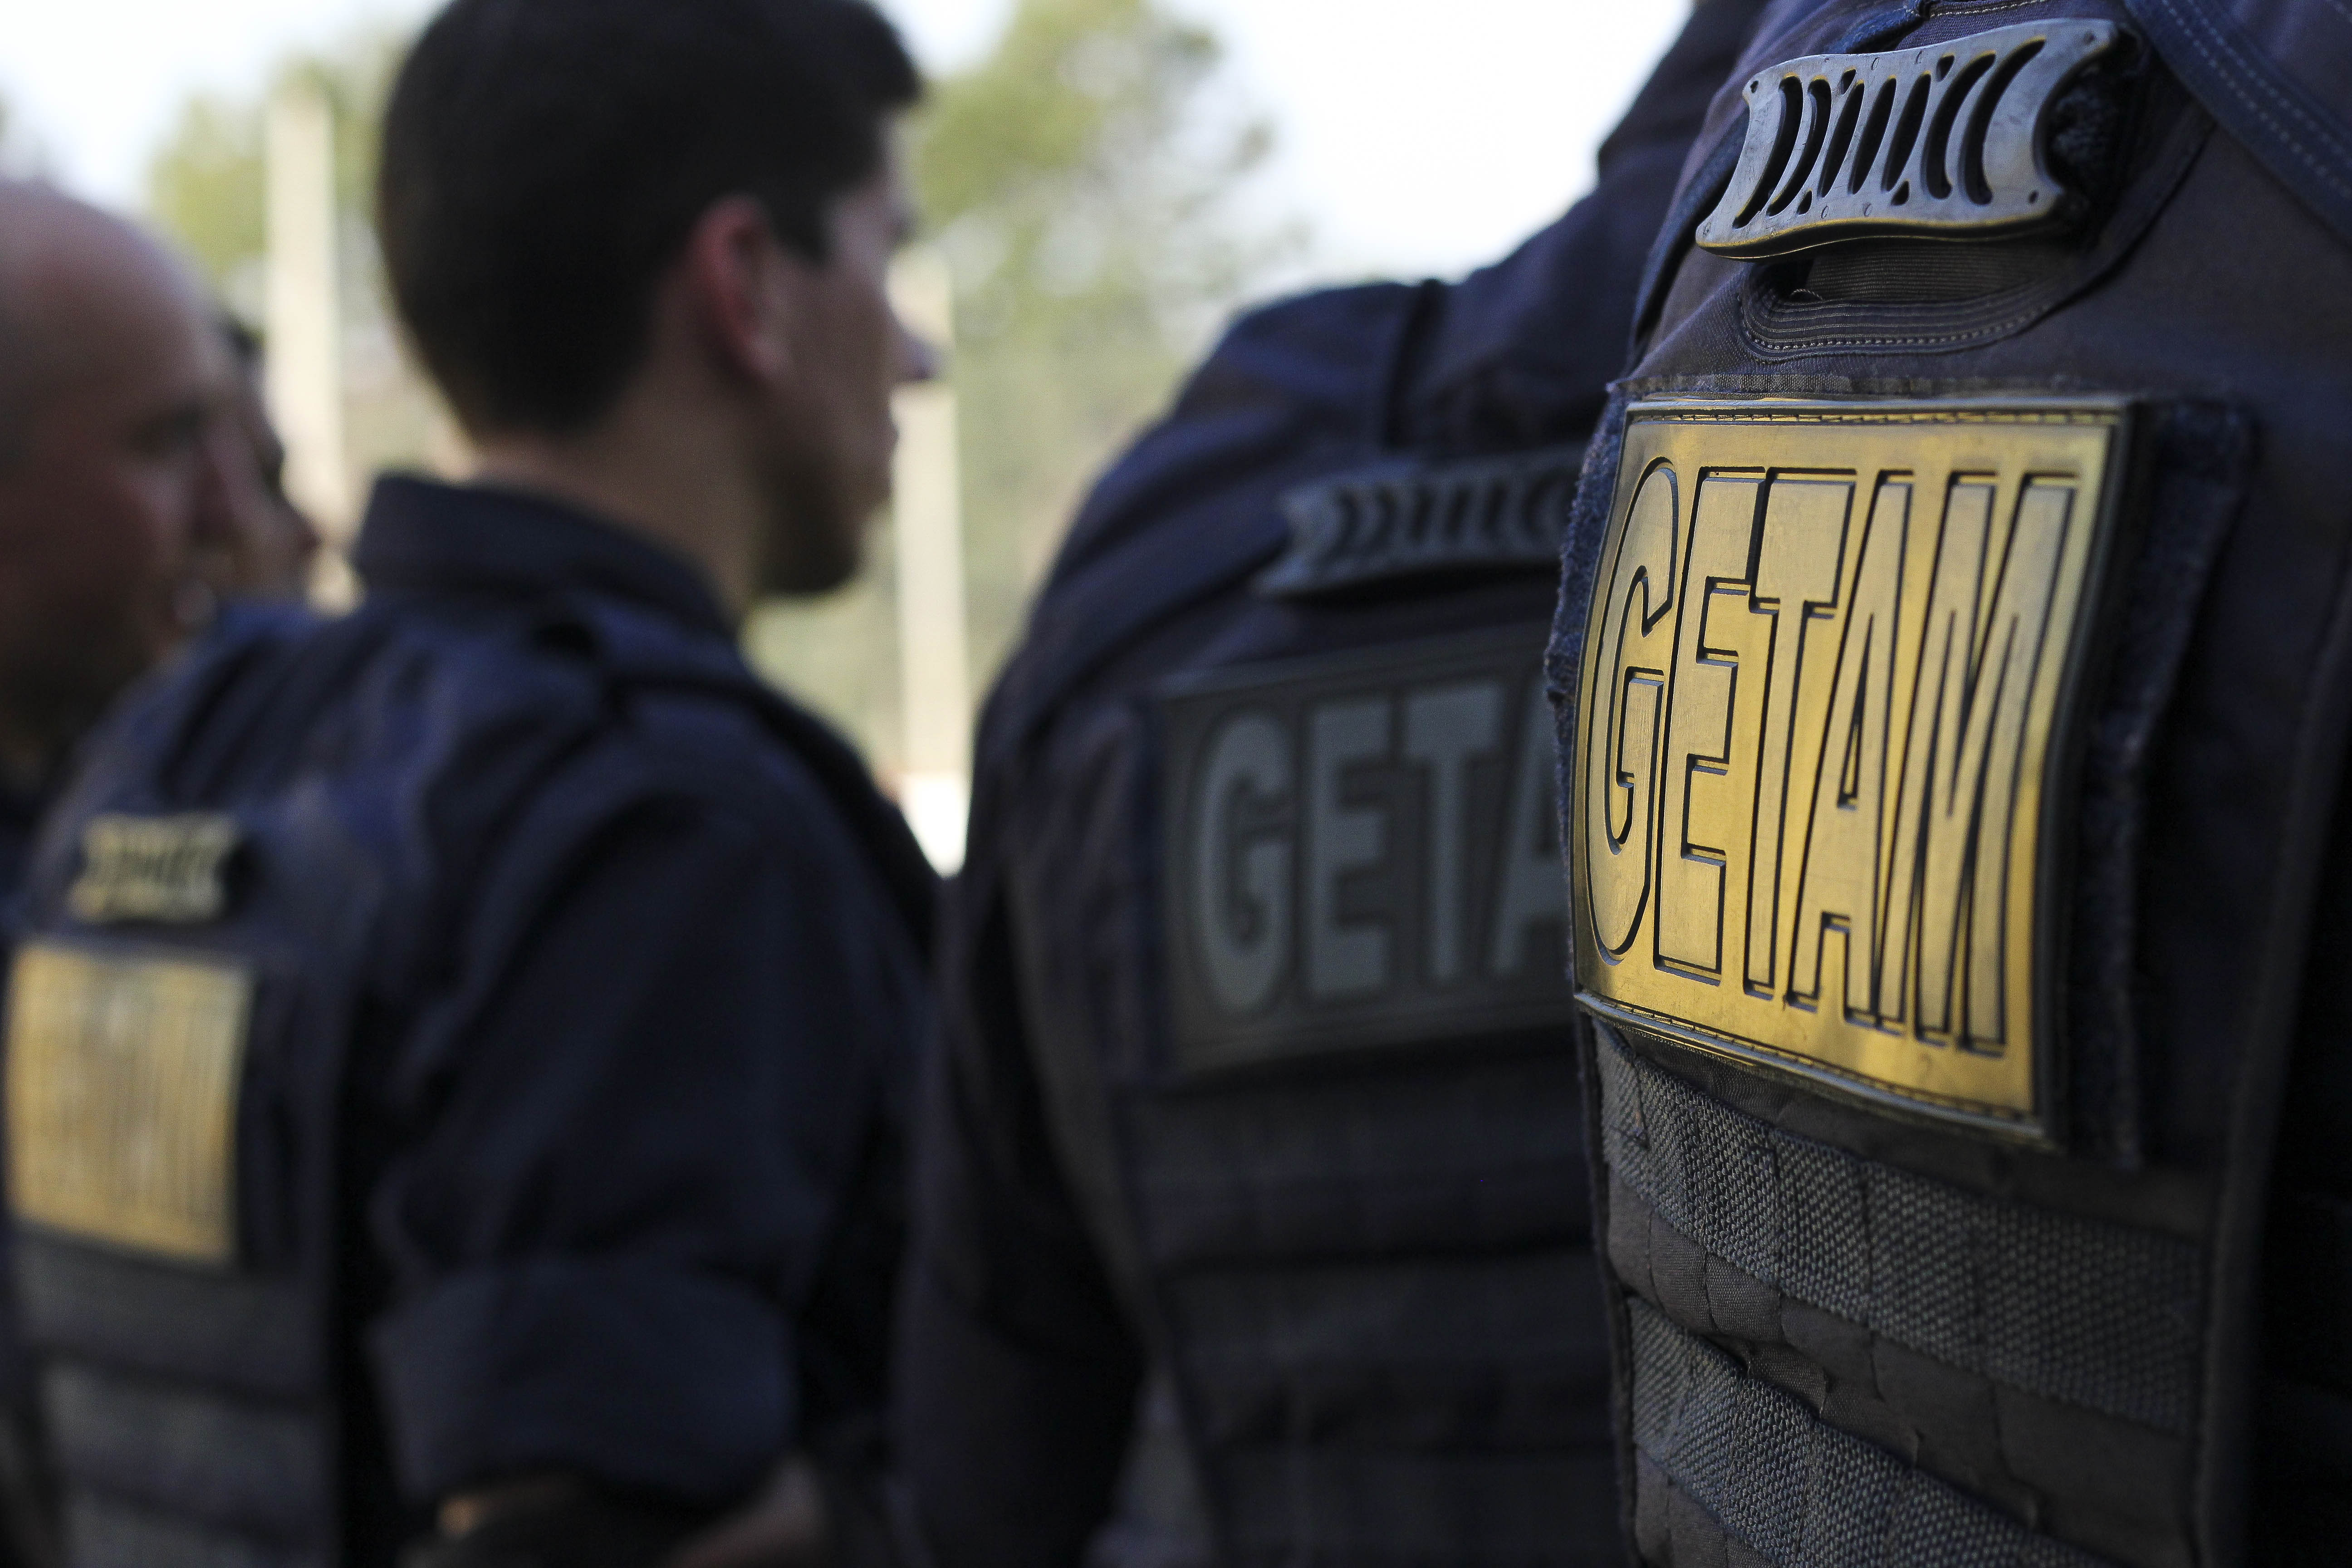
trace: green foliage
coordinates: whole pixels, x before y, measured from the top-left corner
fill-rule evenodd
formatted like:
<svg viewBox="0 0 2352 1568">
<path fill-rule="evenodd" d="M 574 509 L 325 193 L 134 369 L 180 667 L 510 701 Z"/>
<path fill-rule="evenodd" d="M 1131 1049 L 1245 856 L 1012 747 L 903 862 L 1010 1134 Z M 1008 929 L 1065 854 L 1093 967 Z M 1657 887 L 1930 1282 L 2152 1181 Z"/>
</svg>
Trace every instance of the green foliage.
<svg viewBox="0 0 2352 1568">
<path fill-rule="evenodd" d="M 265 246 L 265 183 L 260 111 L 257 107 L 204 94 L 185 102 L 163 149 L 150 163 L 149 215 L 175 239 L 216 288 L 226 289 L 241 268 L 260 258 Z"/>
<path fill-rule="evenodd" d="M 1265 155 L 1272 139 L 1264 122 L 1217 102 L 1213 89 L 1222 48 L 1204 27 L 1171 17 L 1155 0 L 1023 0 L 995 53 L 973 69 L 939 83 L 915 134 L 913 164 L 919 197 L 958 278 L 956 380 L 961 404 L 967 526 L 980 668 L 991 668 L 1093 471 L 1161 405 L 1214 321 L 1281 251 L 1287 236 L 1250 236 L 1227 204 L 1236 185 Z"/>
<path fill-rule="evenodd" d="M 266 244 L 265 99 L 242 100 L 201 93 L 188 100 L 149 165 L 149 215 L 183 247 L 215 286 L 249 313 L 258 303 L 237 296 L 252 293 Z M 274 74 L 273 88 L 306 78 L 323 90 L 335 112 L 338 194 L 346 211 L 360 218 L 370 205 L 381 108 L 402 42 L 395 35 L 372 33 L 356 37 L 330 55 L 291 58 Z"/>
</svg>

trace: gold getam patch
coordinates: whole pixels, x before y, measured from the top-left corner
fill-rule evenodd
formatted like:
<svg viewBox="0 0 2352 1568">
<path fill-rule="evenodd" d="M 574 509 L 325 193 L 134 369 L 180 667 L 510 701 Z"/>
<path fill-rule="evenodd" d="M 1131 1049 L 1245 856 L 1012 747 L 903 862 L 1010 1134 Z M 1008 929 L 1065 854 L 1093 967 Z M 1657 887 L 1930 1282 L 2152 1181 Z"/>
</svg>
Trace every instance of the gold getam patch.
<svg viewBox="0 0 2352 1568">
<path fill-rule="evenodd" d="M 6 1078 L 10 1200 L 18 1219 L 113 1245 L 192 1262 L 226 1266 L 235 1259 L 235 1122 L 253 988 L 247 972 L 214 963 L 176 959 L 106 956 L 57 944 L 31 943 L 17 954 L 9 987 Z"/>
<path fill-rule="evenodd" d="M 1583 651 L 1571 854 L 1579 993 L 1592 1011 L 1690 1046 L 1792 1069 L 1865 1095 L 2023 1131 L 2046 1131 L 2052 936 L 2041 891 L 2071 685 L 2081 664 L 2126 431 L 2121 404 L 2057 399 L 1990 403 L 1651 402 L 1632 409 Z"/>
</svg>

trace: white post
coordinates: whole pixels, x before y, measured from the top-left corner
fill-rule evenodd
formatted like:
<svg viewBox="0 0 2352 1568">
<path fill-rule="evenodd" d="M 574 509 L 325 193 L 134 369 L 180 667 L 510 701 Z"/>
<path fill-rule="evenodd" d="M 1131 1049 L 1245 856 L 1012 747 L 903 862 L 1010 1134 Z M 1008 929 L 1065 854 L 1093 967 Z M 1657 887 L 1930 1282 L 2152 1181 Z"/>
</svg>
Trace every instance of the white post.
<svg viewBox="0 0 2352 1568">
<path fill-rule="evenodd" d="M 900 389 L 894 404 L 900 434 L 894 472 L 896 591 L 901 658 L 904 757 L 899 799 L 913 830 L 935 866 L 950 872 L 962 863 L 970 791 L 971 704 L 968 667 L 956 398 L 946 375 L 936 382 Z M 947 354 L 952 344 L 952 286 L 945 258 L 927 247 L 908 251 L 894 268 L 891 284 L 894 303 L 908 327 Z"/>
<path fill-rule="evenodd" d="M 355 521 L 346 466 L 333 110 L 320 83 L 298 76 L 273 96 L 267 118 L 266 384 L 273 418 L 286 445 L 288 493 L 319 523 L 323 538 L 313 595 L 329 605 L 347 605 L 356 592 L 347 559 Z"/>
</svg>

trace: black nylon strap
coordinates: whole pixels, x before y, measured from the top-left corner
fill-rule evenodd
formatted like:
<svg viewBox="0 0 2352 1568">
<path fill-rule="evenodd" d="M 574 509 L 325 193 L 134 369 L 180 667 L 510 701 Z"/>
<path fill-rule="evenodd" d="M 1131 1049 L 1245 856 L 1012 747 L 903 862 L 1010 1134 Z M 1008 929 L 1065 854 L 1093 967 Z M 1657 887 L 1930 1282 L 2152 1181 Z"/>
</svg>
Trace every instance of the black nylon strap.
<svg viewBox="0 0 2352 1568">
<path fill-rule="evenodd" d="M 2201 1251 L 2185 1241 L 1983 1197 L 1783 1132 L 1719 1104 L 1633 1055 L 1607 1024 L 1596 1027 L 1604 1156 L 1614 1175 L 1697 1244 L 1802 1301 L 1864 1325 L 1921 1352 L 2033 1394 L 2184 1435 L 2197 1409 L 2203 1274 Z"/>
<path fill-rule="evenodd" d="M 1530 571 L 1557 574 L 1561 533 L 1572 504 L 1585 448 L 1580 443 L 1418 469 L 1381 468 L 1344 473 L 1291 490 L 1282 501 L 1292 533 L 1287 549 L 1255 583 L 1265 596 L 1304 598 L 1350 592 L 1384 583 L 1467 572 Z"/>
<path fill-rule="evenodd" d="M 303 1399 L 319 1383 L 309 1301 L 298 1280 L 209 1273 L 133 1259 L 25 1228 L 15 1237 L 16 1283 L 23 1334 L 37 1348 L 162 1375 L 204 1382 L 260 1398 Z"/>
<path fill-rule="evenodd" d="M 177 1518 L 152 1512 L 94 1491 L 79 1490 L 67 1499 L 65 1525 L 69 1562 L 77 1568 L 329 1568 L 334 1558 L 324 1548 L 297 1549 L 273 1545 L 256 1537 L 204 1530 Z"/>
<path fill-rule="evenodd" d="M 2100 1560 L 2041 1535 L 1886 1452 L 1822 1422 L 1800 1400 L 1746 1373 L 1736 1360 L 1675 1325 L 1644 1300 L 1630 1297 L 1633 1437 L 1640 1454 L 1737 1541 L 1776 1568 L 2097 1568 Z"/>
<path fill-rule="evenodd" d="M 1541 1058 L 1489 1059 L 1474 1074 L 1361 1075 L 1289 1089 L 1252 1083 L 1247 1091 L 1166 1100 L 1134 1123 L 1136 1202 L 1150 1215 L 1152 1263 L 1162 1269 L 1256 1260 L 1279 1265 L 1307 1258 L 1409 1257 L 1591 1246 L 1583 1151 L 1576 1133 L 1583 1105 L 1572 1065 Z"/>
<path fill-rule="evenodd" d="M 1228 1456 L 1219 1467 L 1232 1507 L 1230 1537 L 1234 1560 L 1242 1565 L 1433 1563 L 1552 1568 L 1618 1568 L 1623 1559 L 1617 1542 L 1614 1464 L 1606 1448 L 1574 1454 L 1363 1450 L 1298 1447 L 1244 1450 Z"/>
<path fill-rule="evenodd" d="M 1601 1453 L 1611 1440 L 1601 1411 L 1608 1378 L 1597 1263 L 1588 1253 L 1560 1249 L 1505 1258 L 1416 1258 L 1184 1276 L 1168 1292 L 1181 1342 L 1176 1355 L 1191 1373 L 1192 1413 L 1209 1434 L 1279 1431 L 1306 1434 L 1301 1447 L 1410 1451 L 1415 1444 L 1459 1441 L 1536 1450 L 1581 1439 Z"/>
<path fill-rule="evenodd" d="M 60 1469 L 74 1479 L 194 1521 L 283 1543 L 311 1538 L 335 1508 L 329 1442 L 321 1421 L 300 1411 L 232 1400 L 182 1385 L 127 1378 L 60 1358 L 45 1370 L 43 1388 L 49 1438 Z"/>
</svg>

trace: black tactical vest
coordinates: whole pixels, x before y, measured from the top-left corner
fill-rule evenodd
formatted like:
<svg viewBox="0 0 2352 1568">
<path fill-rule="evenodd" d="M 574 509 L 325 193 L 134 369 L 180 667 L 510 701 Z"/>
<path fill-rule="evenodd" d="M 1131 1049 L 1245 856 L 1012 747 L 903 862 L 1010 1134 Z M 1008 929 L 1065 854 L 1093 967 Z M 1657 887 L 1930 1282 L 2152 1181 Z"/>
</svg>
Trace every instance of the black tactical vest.
<svg viewBox="0 0 2352 1568">
<path fill-rule="evenodd" d="M 322 629 L 273 612 L 220 632 L 187 673 L 127 704 L 47 822 L 29 877 L 6 1018 L 7 1160 L 18 1300 L 62 1504 L 65 1560 L 73 1568 L 318 1568 L 389 1561 L 423 1521 L 394 1497 L 387 1442 L 362 1366 L 362 1314 L 383 1304 L 359 1205 L 381 1151 L 346 1149 L 358 1058 L 403 1016 L 409 937 L 383 915 L 396 891 L 413 899 L 450 847 L 366 769 L 333 709 L 352 670 L 443 631 L 373 607 Z M 713 705 L 750 710 L 821 784 L 873 861 L 909 931 L 928 940 L 933 880 L 913 841 L 846 747 L 725 658 L 707 658 L 634 608 L 583 593 L 515 616 L 514 635 L 579 655 L 540 690 L 571 699 L 547 725 L 551 751 L 582 744 L 618 710 L 646 729 L 708 724 Z M 465 749 L 444 734 L 412 744 L 421 770 Z M 491 660 L 485 682 L 516 679 Z"/>
<path fill-rule="evenodd" d="M 986 1028 L 1021 1039 L 1060 1173 L 1163 1393 L 1145 1400 L 1143 1455 L 1191 1474 L 1145 1479 L 1162 1528 L 1097 1539 L 1094 1562 L 1210 1560 L 1234 1564 L 1603 1564 L 1620 1561 L 1603 1329 L 1580 1119 L 1541 653 L 1583 441 L 1630 316 L 1631 289 L 1703 99 L 1755 19 L 1752 6 L 1716 0 L 1699 13 L 1604 156 L 1601 191 L 1509 260 L 1456 288 L 1340 289 L 1277 305 L 1236 327 L 1168 418 L 1108 476 L 1079 521 L 982 726 L 971 842 L 947 968 Z M 1183 1541 L 1181 1498 L 1191 1492 L 1205 1540 Z M 957 1542 L 970 1560 L 1010 1560 L 993 1542 Z"/>
<path fill-rule="evenodd" d="M 2352 673 L 2352 514 L 2335 473 L 2352 417 L 2352 265 L 2339 121 L 2263 52 L 2300 27 L 2324 63 L 2352 33 L 2295 4 L 2245 16 L 2190 2 L 1885 5 L 1778 6 L 1718 101 L 1653 265 L 1633 375 L 1615 390 L 1572 522 L 1551 661 L 1579 992 L 1633 1542 L 1652 1564 L 2214 1564 L 2284 1559 L 2245 1543 L 2267 1173 L 2305 974 L 2319 864 L 2335 817 Z"/>
<path fill-rule="evenodd" d="M 58 808 L 74 830 L 50 838 L 27 886 L 28 934 L 18 949 L 10 984 L 7 1069 L 9 1183 L 23 1335 L 37 1363 L 51 1468 L 61 1484 L 65 1552 L 74 1565 L 331 1564 L 341 1561 L 342 1424 L 331 1314 L 337 1295 L 338 1094 L 379 876 L 322 790 L 171 799 L 150 775 L 75 792 Z"/>
<path fill-rule="evenodd" d="M 1005 872 L 1039 1070 L 1062 1155 L 1172 1392 L 1216 1549 L 1230 1562 L 1356 1561 L 1368 1553 L 1461 1563 L 1607 1562 L 1615 1534 L 1600 1296 L 1587 1227 L 1575 1062 L 1557 1043 L 1570 1016 L 1540 655 L 1559 529 L 1574 486 L 1574 451 L 1329 481 L 1291 498 L 1299 542 L 1246 590 L 1152 650 L 1159 674 L 1120 701 L 1083 706 L 1049 742 L 1055 784 L 1009 804 L 1017 850 Z"/>
</svg>

